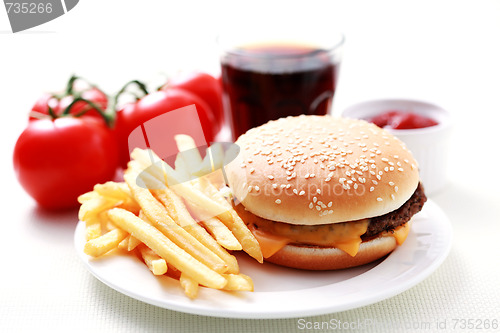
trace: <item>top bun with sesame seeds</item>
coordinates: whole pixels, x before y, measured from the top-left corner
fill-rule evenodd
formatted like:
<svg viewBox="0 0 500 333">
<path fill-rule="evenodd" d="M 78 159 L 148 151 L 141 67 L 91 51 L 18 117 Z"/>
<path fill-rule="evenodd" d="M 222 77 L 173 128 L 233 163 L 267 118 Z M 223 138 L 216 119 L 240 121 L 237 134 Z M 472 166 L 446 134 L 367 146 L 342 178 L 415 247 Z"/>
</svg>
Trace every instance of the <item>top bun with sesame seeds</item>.
<svg viewBox="0 0 500 333">
<path fill-rule="evenodd" d="M 252 213 L 266 219 L 294 224 L 305 225 L 330 224 L 379 216 L 395 210 L 404 204 L 414 193 L 419 183 L 417 163 L 401 141 L 386 131 L 373 124 L 362 120 L 324 116 L 300 116 L 283 118 L 250 130 L 245 134 L 239 137 L 236 143 L 240 148 L 240 154 L 226 168 L 229 184 L 236 198 Z"/>
<path fill-rule="evenodd" d="M 259 241 L 265 258 L 269 261 L 288 266 L 307 269 L 333 269 L 349 267 L 372 261 L 395 249 L 397 237 L 388 237 L 403 229 L 407 235 L 409 218 L 421 209 L 426 199 L 419 181 L 417 162 L 401 141 L 383 129 L 362 120 L 324 116 L 299 116 L 279 119 L 250 130 L 238 138 L 236 144 L 241 148 L 238 156 L 225 167 L 228 182 L 234 196 L 242 205 L 236 205 L 237 211 Z M 336 256 L 337 261 L 325 260 L 326 248 L 329 252 L 326 257 Z M 281 239 L 280 245 L 276 246 L 276 238 Z M 369 244 L 376 244 L 375 249 Z"/>
</svg>

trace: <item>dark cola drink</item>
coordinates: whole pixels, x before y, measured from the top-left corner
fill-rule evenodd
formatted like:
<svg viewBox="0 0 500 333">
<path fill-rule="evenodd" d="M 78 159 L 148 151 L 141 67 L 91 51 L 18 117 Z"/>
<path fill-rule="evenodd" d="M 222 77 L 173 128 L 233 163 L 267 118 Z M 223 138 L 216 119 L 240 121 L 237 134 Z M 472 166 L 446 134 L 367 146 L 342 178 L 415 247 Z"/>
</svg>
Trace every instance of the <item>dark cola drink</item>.
<svg viewBox="0 0 500 333">
<path fill-rule="evenodd" d="M 249 129 L 279 118 L 304 114 L 313 115 L 326 115 L 330 109 L 336 86 L 338 68 L 339 64 L 332 56 L 330 51 L 302 45 L 274 45 L 270 46 L 256 46 L 241 48 L 225 54 L 222 59 L 222 75 L 225 104 L 234 140 Z"/>
</svg>

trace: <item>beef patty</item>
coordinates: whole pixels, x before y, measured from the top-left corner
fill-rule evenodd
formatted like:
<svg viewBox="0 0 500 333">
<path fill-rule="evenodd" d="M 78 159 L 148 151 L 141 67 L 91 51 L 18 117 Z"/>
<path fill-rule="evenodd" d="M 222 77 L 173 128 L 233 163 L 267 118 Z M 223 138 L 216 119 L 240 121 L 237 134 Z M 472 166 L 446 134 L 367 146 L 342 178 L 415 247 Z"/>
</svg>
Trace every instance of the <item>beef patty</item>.
<svg viewBox="0 0 500 333">
<path fill-rule="evenodd" d="M 413 195 L 398 209 L 384 215 L 371 218 L 366 233 L 361 236 L 362 240 L 365 241 L 376 236 L 383 231 L 389 231 L 395 229 L 395 228 L 408 222 L 412 216 L 419 212 L 422 208 L 427 199 L 424 193 L 423 187 L 420 182 Z"/>
<path fill-rule="evenodd" d="M 302 235 L 298 237 L 302 240 L 301 244 L 309 244 L 309 242 L 304 240 L 308 234 L 313 234 L 322 233 L 325 239 L 330 230 L 331 232 L 333 227 L 337 232 L 345 232 L 349 233 L 347 226 L 356 223 L 369 222 L 366 231 L 361 237 L 362 241 L 367 241 L 378 236 L 381 232 L 394 230 L 395 228 L 408 222 L 414 214 L 418 213 L 422 208 L 427 199 L 424 193 L 422 185 L 419 183 L 418 187 L 410 198 L 398 209 L 380 216 L 365 219 L 332 224 L 318 225 L 296 225 L 268 220 L 257 216 L 249 212 L 241 205 L 237 205 L 235 209 L 247 225 L 251 225 L 255 228 L 269 231 L 273 234 L 275 234 L 296 239 L 297 235 Z M 314 245 L 319 240 L 315 237 Z"/>
</svg>

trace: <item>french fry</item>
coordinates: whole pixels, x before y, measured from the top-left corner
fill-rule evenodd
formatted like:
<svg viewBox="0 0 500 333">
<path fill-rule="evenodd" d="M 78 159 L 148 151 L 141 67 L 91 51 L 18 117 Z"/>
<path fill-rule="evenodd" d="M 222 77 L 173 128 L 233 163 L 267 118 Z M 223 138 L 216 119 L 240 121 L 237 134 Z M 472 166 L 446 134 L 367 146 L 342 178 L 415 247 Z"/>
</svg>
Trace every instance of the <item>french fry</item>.
<svg viewBox="0 0 500 333">
<path fill-rule="evenodd" d="M 221 273 L 227 271 L 227 267 L 224 261 L 206 247 L 194 237 L 181 227 L 175 223 L 169 215 L 165 207 L 153 197 L 150 191 L 137 185 L 136 178 L 139 177 L 138 170 L 134 170 L 134 165 L 131 161 L 128 168 L 124 176 L 126 182 L 130 188 L 135 199 L 141 207 L 143 212 L 154 225 L 157 228 L 176 244 L 195 258 L 215 271 Z"/>
<path fill-rule="evenodd" d="M 224 151 L 223 146 L 219 143 L 215 143 L 207 148 L 205 157 L 197 169 L 192 171 L 192 174 L 195 176 L 202 177 L 222 168 L 224 164 Z"/>
<path fill-rule="evenodd" d="M 139 252 L 145 263 L 150 270 L 154 275 L 162 275 L 166 273 L 168 269 L 166 261 L 145 245 L 141 243 L 138 247 Z"/>
<path fill-rule="evenodd" d="M 128 244 L 127 249 L 129 252 L 134 250 L 137 246 L 141 244 L 141 241 L 134 237 L 135 236 L 130 235 L 129 241 Z"/>
<path fill-rule="evenodd" d="M 81 195 L 77 198 L 78 202 L 81 204 L 94 198 L 98 195 L 96 192 L 92 191 L 85 193 Z"/>
<path fill-rule="evenodd" d="M 193 299 L 197 297 L 199 286 L 197 282 L 188 276 L 184 273 L 181 273 L 179 280 L 181 285 L 183 288 L 186 295 L 187 296 L 191 299 Z"/>
<path fill-rule="evenodd" d="M 153 191 L 158 199 L 160 200 L 176 223 L 183 227 L 185 230 L 196 238 L 205 246 L 216 255 L 224 261 L 227 266 L 227 273 L 239 273 L 239 267 L 236 258 L 221 247 L 215 239 L 202 227 L 195 221 L 187 209 L 182 199 L 167 187 L 167 188 L 163 190 Z"/>
<path fill-rule="evenodd" d="M 93 257 L 98 257 L 104 254 L 117 247 L 120 242 L 125 239 L 128 234 L 123 230 L 117 228 L 112 230 L 101 236 L 91 240 L 86 243 L 84 247 L 84 253 L 85 253 Z"/>
<path fill-rule="evenodd" d="M 202 223 L 219 244 L 225 248 L 229 250 L 242 250 L 242 246 L 229 229 L 216 217 L 204 219 Z"/>
<path fill-rule="evenodd" d="M 150 164 L 155 161 L 149 160 L 150 156 L 147 151 L 135 148 L 131 155 L 134 160 L 143 168 L 151 169 L 160 168 L 164 170 L 167 176 L 167 180 L 170 187 L 180 196 L 195 203 L 199 206 L 203 208 L 206 212 L 212 216 L 226 216 L 226 219 L 230 219 L 231 215 L 227 210 L 227 208 L 212 200 L 199 190 L 195 188 L 190 182 L 184 182 L 175 170 L 172 169 L 168 164 L 163 161 L 155 154 L 149 150 L 156 162 L 154 164 Z"/>
<path fill-rule="evenodd" d="M 97 194 L 89 200 L 83 202 L 80 208 L 79 213 L 79 220 L 86 222 L 87 226 L 95 223 L 99 223 L 98 215 L 103 212 L 111 208 L 120 203 L 120 201 L 113 200 L 107 199 Z"/>
<path fill-rule="evenodd" d="M 222 289 L 232 291 L 254 291 L 254 287 L 252 279 L 248 276 L 243 274 L 224 274 L 223 276 L 226 278 L 227 282 L 226 286 Z"/>
<path fill-rule="evenodd" d="M 174 139 L 178 148 L 180 152 L 177 156 L 181 156 L 185 164 L 185 169 L 191 174 L 201 166 L 202 160 L 201 156 L 198 150 L 193 138 L 187 135 L 180 134 L 174 136 Z M 177 164 L 176 169 L 177 171 Z"/>
<path fill-rule="evenodd" d="M 180 153 L 176 156 L 175 165 L 175 170 L 178 175 L 178 177 L 184 180 L 185 181 L 192 179 L 192 177 L 188 171 L 187 168 L 187 164 L 185 160 L 181 154 Z"/>
<path fill-rule="evenodd" d="M 211 288 L 220 289 L 226 285 L 227 281 L 224 277 L 194 258 L 188 253 L 178 246 L 160 231 L 130 212 L 119 208 L 114 208 L 108 211 L 108 215 L 114 223 L 131 234 L 142 242 L 170 264 L 188 275 L 199 283 Z"/>
<path fill-rule="evenodd" d="M 122 200 L 126 200 L 131 198 L 131 193 L 126 184 L 122 183 L 118 183 L 109 181 L 103 184 L 96 184 L 94 187 L 94 191 L 103 197 L 108 198 L 112 198 L 118 201 Z"/>
<path fill-rule="evenodd" d="M 98 184 L 94 186 L 94 192 L 90 193 L 96 193 L 103 197 L 107 198 L 107 199 L 119 201 L 116 206 L 137 213 L 139 212 L 140 208 L 133 198 L 129 188 L 127 184 L 123 182 L 118 183 L 109 181 L 103 184 Z"/>
<path fill-rule="evenodd" d="M 129 235 L 121 241 L 118 245 L 117 247 L 120 249 L 127 251 L 128 251 L 128 246 L 130 239 L 131 235 Z"/>
<path fill-rule="evenodd" d="M 259 244 L 255 237 L 248 228 L 243 221 L 232 207 L 214 186 L 205 179 L 201 178 L 193 182 L 197 188 L 205 192 L 210 197 L 217 201 L 220 204 L 225 206 L 232 217 L 228 220 L 226 215 L 219 215 L 218 217 L 232 232 L 242 246 L 244 251 L 259 262 L 263 263 L 263 255 Z"/>
<path fill-rule="evenodd" d="M 86 227 L 86 240 L 88 241 L 97 238 L 101 236 L 101 224 L 99 223 L 95 223 Z"/>
</svg>

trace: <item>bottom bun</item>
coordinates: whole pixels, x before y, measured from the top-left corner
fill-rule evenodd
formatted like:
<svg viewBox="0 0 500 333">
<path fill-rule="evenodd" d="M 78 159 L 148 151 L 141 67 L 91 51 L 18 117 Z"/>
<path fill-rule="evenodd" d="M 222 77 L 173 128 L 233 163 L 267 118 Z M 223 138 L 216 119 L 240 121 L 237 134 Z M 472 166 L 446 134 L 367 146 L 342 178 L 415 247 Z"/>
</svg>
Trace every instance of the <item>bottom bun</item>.
<svg viewBox="0 0 500 333">
<path fill-rule="evenodd" d="M 361 243 L 358 253 L 353 257 L 341 250 L 336 248 L 331 248 L 311 247 L 292 245 L 287 245 L 270 257 L 264 260 L 272 263 L 289 267 L 307 270 L 331 270 L 348 268 L 357 266 L 372 262 L 390 253 L 396 248 L 397 244 L 394 237 L 388 235 L 383 237 L 379 237 L 366 242 Z"/>
</svg>

